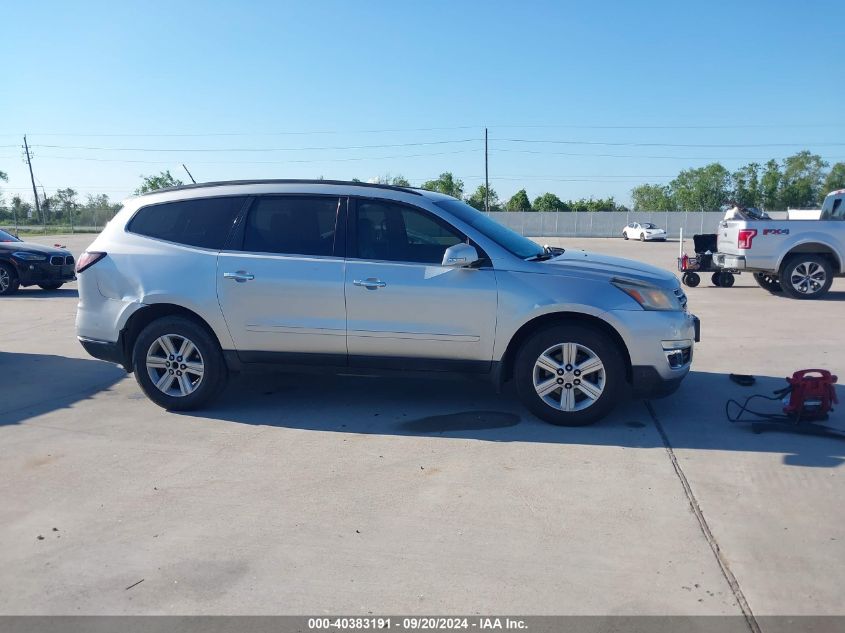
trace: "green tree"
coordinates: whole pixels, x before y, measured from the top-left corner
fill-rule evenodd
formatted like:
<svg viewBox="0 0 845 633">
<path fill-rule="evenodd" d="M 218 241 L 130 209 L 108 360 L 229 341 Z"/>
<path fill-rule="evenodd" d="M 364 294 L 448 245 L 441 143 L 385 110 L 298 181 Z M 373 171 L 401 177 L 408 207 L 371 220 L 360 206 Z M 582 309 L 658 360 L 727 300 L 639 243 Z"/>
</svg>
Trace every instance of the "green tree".
<svg viewBox="0 0 845 633">
<path fill-rule="evenodd" d="M 734 200 L 743 207 L 752 207 L 759 208 L 762 204 L 759 176 L 760 165 L 757 163 L 751 163 L 736 170 L 731 176 Z"/>
<path fill-rule="evenodd" d="M 467 198 L 466 202 L 471 206 L 481 211 L 485 211 L 485 206 L 487 190 L 485 185 L 479 185 L 475 192 Z M 489 205 L 492 212 L 500 209 L 498 196 L 494 189 L 490 188 L 489 193 Z"/>
<path fill-rule="evenodd" d="M 464 184 L 462 180 L 455 178 L 451 172 L 442 172 L 437 179 L 424 182 L 421 188 L 426 190 L 439 192 L 456 198 L 461 199 L 463 195 Z"/>
<path fill-rule="evenodd" d="M 521 189 L 512 196 L 506 203 L 506 209 L 509 211 L 533 211 L 529 198 L 525 189 Z"/>
<path fill-rule="evenodd" d="M 631 192 L 634 210 L 655 211 L 672 211 L 675 207 L 669 186 L 654 184 L 645 184 L 634 188 Z"/>
<path fill-rule="evenodd" d="M 760 187 L 760 202 L 763 209 L 768 210 L 777 210 L 781 205 L 779 195 L 781 184 L 782 174 L 776 160 L 769 160 L 766 164 L 761 178 Z"/>
<path fill-rule="evenodd" d="M 50 199 L 49 208 L 56 219 L 70 219 L 79 205 L 76 198 L 78 194 L 74 189 L 70 188 L 58 189 L 55 194 Z"/>
<path fill-rule="evenodd" d="M 404 187 L 411 187 L 410 182 L 406 178 L 401 175 L 392 176 L 392 175 L 388 173 L 383 176 L 379 176 L 371 180 L 370 183 Z"/>
<path fill-rule="evenodd" d="M 165 170 L 156 175 L 142 176 L 142 185 L 134 191 L 135 195 L 139 195 L 165 188 L 182 185 L 182 181 L 172 176 L 169 170 Z"/>
<path fill-rule="evenodd" d="M 826 195 L 832 191 L 845 188 L 845 163 L 839 162 L 834 164 L 824 180 L 820 197 L 822 200 Z"/>
<path fill-rule="evenodd" d="M 547 192 L 534 199 L 533 208 L 536 211 L 570 211 L 569 206 L 556 195 L 550 192 Z"/>
<path fill-rule="evenodd" d="M 820 197 L 824 179 L 824 172 L 828 165 L 821 157 L 804 150 L 783 160 L 783 175 L 779 194 L 780 202 L 788 208 L 812 207 L 816 205 Z"/>
<path fill-rule="evenodd" d="M 730 192 L 730 174 L 720 163 L 713 163 L 702 168 L 692 169 L 681 171 L 678 175 L 670 184 L 674 199 L 679 209 L 685 211 L 710 211 L 717 210 L 728 199 Z"/>
</svg>

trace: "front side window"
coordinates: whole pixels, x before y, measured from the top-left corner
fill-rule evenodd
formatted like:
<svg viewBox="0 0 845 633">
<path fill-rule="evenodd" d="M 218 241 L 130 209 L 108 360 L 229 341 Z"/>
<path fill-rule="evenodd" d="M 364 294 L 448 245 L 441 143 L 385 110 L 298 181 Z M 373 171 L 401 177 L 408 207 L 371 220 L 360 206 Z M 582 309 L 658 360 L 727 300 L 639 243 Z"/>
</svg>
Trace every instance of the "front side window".
<svg viewBox="0 0 845 633">
<path fill-rule="evenodd" d="M 200 198 L 170 202 L 143 207 L 137 212 L 126 229 L 137 234 L 190 246 L 219 250 L 223 247 L 236 218 L 246 199 L 243 195 L 234 197 Z"/>
<path fill-rule="evenodd" d="M 406 206 L 377 201 L 359 201 L 355 231 L 358 257 L 363 259 L 440 264 L 447 247 L 467 241 L 464 236 L 430 214 Z"/>
<path fill-rule="evenodd" d="M 333 254 L 337 220 L 340 198 L 336 197 L 301 196 L 260 197 L 249 211 L 244 232 L 243 250 L 252 252 L 273 253 L 290 255 L 329 256 Z"/>
</svg>

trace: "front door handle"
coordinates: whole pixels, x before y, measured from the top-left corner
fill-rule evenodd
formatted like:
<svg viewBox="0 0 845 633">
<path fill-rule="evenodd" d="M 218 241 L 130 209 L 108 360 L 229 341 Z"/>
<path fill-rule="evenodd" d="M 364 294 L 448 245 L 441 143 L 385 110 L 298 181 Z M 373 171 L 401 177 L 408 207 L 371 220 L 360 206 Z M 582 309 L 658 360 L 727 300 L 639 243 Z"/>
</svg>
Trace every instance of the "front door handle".
<svg viewBox="0 0 845 633">
<path fill-rule="evenodd" d="M 253 275 L 241 270 L 242 271 L 230 272 L 224 272 L 223 275 L 224 279 L 232 279 L 239 283 L 243 283 L 252 280 L 256 277 Z"/>
<path fill-rule="evenodd" d="M 386 282 L 379 280 L 375 278 L 369 278 L 364 280 L 354 280 L 353 284 L 357 286 L 361 286 L 366 288 L 370 290 L 386 287 Z"/>
</svg>

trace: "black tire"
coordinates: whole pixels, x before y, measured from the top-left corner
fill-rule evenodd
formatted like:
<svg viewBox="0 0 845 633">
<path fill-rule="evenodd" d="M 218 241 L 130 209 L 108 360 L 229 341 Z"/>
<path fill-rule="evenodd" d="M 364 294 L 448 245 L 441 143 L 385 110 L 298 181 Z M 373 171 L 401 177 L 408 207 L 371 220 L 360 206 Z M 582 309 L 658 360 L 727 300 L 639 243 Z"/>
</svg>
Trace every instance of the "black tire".
<svg viewBox="0 0 845 633">
<path fill-rule="evenodd" d="M 720 279 L 720 287 L 729 288 L 733 286 L 735 282 L 735 277 L 733 273 L 727 272 L 722 272 Z"/>
<path fill-rule="evenodd" d="M 645 242 L 645 234 L 643 233 L 641 233 L 640 237 L 640 241 Z"/>
<path fill-rule="evenodd" d="M 624 355 L 617 342 L 601 330 L 587 325 L 564 323 L 539 330 L 528 338 L 517 352 L 514 368 L 514 375 L 517 391 L 524 405 L 534 414 L 545 421 L 558 426 L 582 426 L 594 423 L 608 414 L 627 391 Z M 597 356 L 603 366 L 603 389 L 599 397 L 584 409 L 575 411 L 564 411 L 549 404 L 538 394 L 534 386 L 535 364 L 542 354 L 557 344 L 572 343 L 587 349 Z M 579 387 L 572 385 L 571 390 L 573 401 L 577 406 L 579 398 L 581 404 L 590 399 Z M 556 378 L 551 371 L 545 370 L 547 380 L 575 380 L 574 369 Z M 554 398 L 561 396 L 568 383 L 561 383 L 549 397 Z M 589 381 L 594 387 L 602 381 L 597 371 Z M 583 352 L 579 350 L 577 358 L 584 358 Z M 566 371 L 565 365 L 558 371 Z"/>
<path fill-rule="evenodd" d="M 15 268 L 9 264 L 0 262 L 0 296 L 7 296 L 15 293 L 19 288 L 20 283 Z"/>
<path fill-rule="evenodd" d="M 833 278 L 833 271 L 829 260 L 823 256 L 814 254 L 796 254 L 789 257 L 782 266 L 779 277 L 781 286 L 785 295 L 794 299 L 810 300 L 822 298 L 830 289 Z M 809 282 L 805 285 L 798 280 L 803 276 L 805 279 L 809 276 Z M 801 275 L 807 271 L 809 275 Z M 805 292 L 800 288 L 806 288 Z"/>
<path fill-rule="evenodd" d="M 38 285 L 41 289 L 50 291 L 51 290 L 56 290 L 60 288 L 63 284 L 64 283 L 50 283 L 46 284 L 38 284 Z"/>
<path fill-rule="evenodd" d="M 714 286 L 721 287 L 722 285 L 722 273 L 718 272 L 716 272 L 711 275 L 711 282 Z"/>
<path fill-rule="evenodd" d="M 777 277 L 766 273 L 754 273 L 753 278 L 758 285 L 765 290 L 773 294 L 779 294 L 783 293 L 783 289 Z"/>
<path fill-rule="evenodd" d="M 228 378 L 228 373 L 218 341 L 204 326 L 188 318 L 177 316 L 168 316 L 155 320 L 143 329 L 134 342 L 132 357 L 132 365 L 137 382 L 149 399 L 165 409 L 184 411 L 197 409 L 208 403 L 224 389 Z M 195 390 L 183 396 L 171 395 L 158 388 L 151 377 L 149 372 L 158 373 L 163 377 L 165 372 L 173 375 L 186 365 L 175 363 L 170 369 L 147 369 L 147 354 L 159 338 L 167 335 L 188 340 L 195 346 L 199 356 L 191 355 L 194 361 L 198 359 L 203 368 L 202 376 L 195 386 Z M 197 377 L 189 378 L 189 372 L 185 372 L 184 377 L 193 384 Z M 178 361 L 181 357 L 174 358 L 170 356 L 167 362 Z M 175 391 L 176 387 L 171 381 L 170 385 Z M 172 378 L 178 383 L 182 378 Z M 190 364 L 190 359 L 181 359 Z"/>
<path fill-rule="evenodd" d="M 627 241 L 629 239 L 627 235 L 627 232 L 623 231 L 622 235 L 623 239 Z"/>
<path fill-rule="evenodd" d="M 693 288 L 697 287 L 700 283 L 700 276 L 694 272 L 686 273 L 682 276 L 682 282 L 687 286 Z"/>
</svg>

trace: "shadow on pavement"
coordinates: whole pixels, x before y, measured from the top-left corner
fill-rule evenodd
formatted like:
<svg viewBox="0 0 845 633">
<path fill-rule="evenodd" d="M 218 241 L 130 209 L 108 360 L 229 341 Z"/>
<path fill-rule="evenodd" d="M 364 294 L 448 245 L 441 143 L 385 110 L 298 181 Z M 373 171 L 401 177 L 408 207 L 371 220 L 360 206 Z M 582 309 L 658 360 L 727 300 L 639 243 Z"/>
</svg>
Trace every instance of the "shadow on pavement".
<svg viewBox="0 0 845 633">
<path fill-rule="evenodd" d="M 656 423 L 661 425 L 673 449 L 782 453 L 785 464 L 818 467 L 837 467 L 845 461 L 845 441 L 782 432 L 753 433 L 750 423 L 730 423 L 723 408 L 729 397 L 741 401 L 753 393 L 769 394 L 786 384 L 782 378 L 760 377 L 753 387 L 741 387 L 731 382 L 725 374 L 692 372 L 675 395 L 651 402 L 657 422 L 640 400 L 621 403 L 611 416 L 594 426 L 577 428 L 554 427 L 539 420 L 523 409 L 510 388 L 498 395 L 491 385 L 482 382 L 322 375 L 314 376 L 278 374 L 236 376 L 220 399 L 201 412 L 180 414 L 254 425 L 361 434 L 463 438 L 499 442 L 534 442 L 643 448 L 664 448 Z M 779 402 L 765 402 L 756 408 L 761 411 L 779 413 L 781 409 Z M 843 417 L 836 411 L 828 424 L 843 429 Z"/>
<path fill-rule="evenodd" d="M 46 290 L 42 289 L 37 286 L 22 287 L 14 294 L 2 297 L 3 303 L 20 299 L 47 299 L 52 298 L 56 299 L 71 298 L 78 298 L 78 290 L 75 288 L 61 288 L 54 290 Z"/>
<path fill-rule="evenodd" d="M 20 423 L 30 418 L 70 406 L 112 386 L 125 376 L 125 372 L 115 365 L 92 359 L 80 359 L 53 355 L 0 352 L 0 426 Z"/>
</svg>

